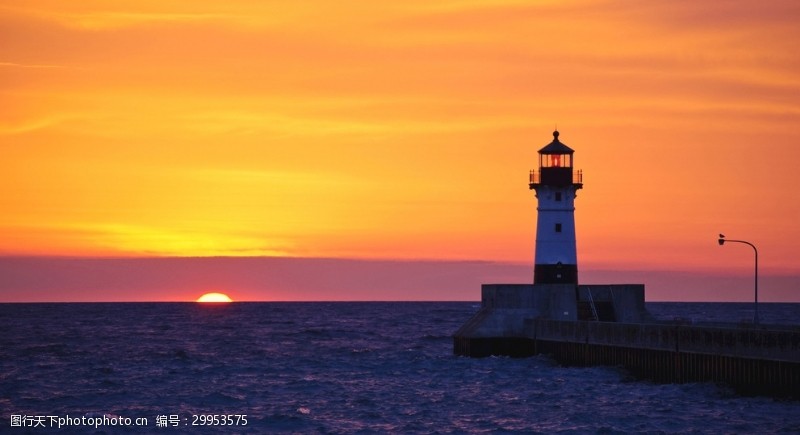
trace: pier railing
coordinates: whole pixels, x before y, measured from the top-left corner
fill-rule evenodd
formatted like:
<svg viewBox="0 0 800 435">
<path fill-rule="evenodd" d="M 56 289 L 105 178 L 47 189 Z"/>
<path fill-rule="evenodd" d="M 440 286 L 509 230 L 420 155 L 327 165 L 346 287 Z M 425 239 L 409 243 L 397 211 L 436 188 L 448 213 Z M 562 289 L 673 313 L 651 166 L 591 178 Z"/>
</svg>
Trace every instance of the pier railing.
<svg viewBox="0 0 800 435">
<path fill-rule="evenodd" d="M 641 324 L 632 324 L 601 322 L 571 322 L 538 319 L 526 322 L 527 335 L 542 340 L 553 340 L 604 345 L 614 345 L 645 349 L 679 351 L 725 355 L 730 356 L 800 362 L 800 332 L 790 331 L 747 329 L 649 323 Z"/>
</svg>

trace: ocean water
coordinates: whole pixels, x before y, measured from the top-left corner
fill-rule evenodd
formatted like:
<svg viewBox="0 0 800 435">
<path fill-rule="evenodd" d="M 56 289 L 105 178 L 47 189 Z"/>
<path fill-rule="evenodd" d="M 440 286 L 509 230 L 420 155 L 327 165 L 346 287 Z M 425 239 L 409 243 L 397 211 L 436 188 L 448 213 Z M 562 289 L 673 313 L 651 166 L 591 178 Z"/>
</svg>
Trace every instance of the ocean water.
<svg viewBox="0 0 800 435">
<path fill-rule="evenodd" d="M 453 356 L 451 334 L 479 308 L 476 303 L 236 303 L 224 305 L 176 303 L 0 304 L 0 433 L 467 433 L 496 431 L 538 433 L 800 433 L 800 402 L 737 396 L 728 389 L 711 384 L 660 385 L 634 379 L 620 369 L 611 367 L 565 368 L 543 356 L 518 359 L 499 357 L 476 359 Z M 657 317 L 739 322 L 752 316 L 751 304 L 649 304 L 648 308 Z M 800 304 L 762 304 L 760 316 L 765 323 L 799 323 Z"/>
</svg>

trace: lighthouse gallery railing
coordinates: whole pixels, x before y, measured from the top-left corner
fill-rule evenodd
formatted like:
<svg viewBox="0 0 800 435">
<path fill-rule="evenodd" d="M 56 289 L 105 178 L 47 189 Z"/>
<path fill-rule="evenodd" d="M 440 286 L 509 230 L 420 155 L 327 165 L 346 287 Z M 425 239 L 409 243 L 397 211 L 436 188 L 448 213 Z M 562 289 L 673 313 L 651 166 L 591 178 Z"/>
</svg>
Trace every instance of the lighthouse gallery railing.
<svg viewBox="0 0 800 435">
<path fill-rule="evenodd" d="M 529 176 L 529 184 L 540 184 L 541 180 L 541 171 L 531 170 Z M 573 172 L 572 177 L 572 182 L 576 184 L 583 184 L 583 177 L 582 170 L 578 170 Z"/>
</svg>

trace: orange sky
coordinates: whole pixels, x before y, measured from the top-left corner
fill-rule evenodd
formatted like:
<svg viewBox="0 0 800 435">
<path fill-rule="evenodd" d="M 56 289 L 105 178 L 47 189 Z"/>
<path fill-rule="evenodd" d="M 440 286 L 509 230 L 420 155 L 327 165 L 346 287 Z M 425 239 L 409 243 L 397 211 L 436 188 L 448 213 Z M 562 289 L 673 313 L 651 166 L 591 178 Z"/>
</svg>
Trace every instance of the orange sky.
<svg viewBox="0 0 800 435">
<path fill-rule="evenodd" d="M 749 272 L 753 256 L 746 246 L 716 246 L 717 232 L 757 243 L 763 270 L 798 276 L 800 269 L 796 164 L 800 156 L 800 4 L 794 0 L 709 2 L 414 0 L 397 2 L 331 1 L 290 2 L 142 0 L 118 1 L 0 1 L 0 256 L 275 256 L 392 259 L 482 260 L 532 264 L 536 200 L 527 187 L 527 172 L 537 164 L 536 151 L 549 142 L 556 123 L 585 177 L 576 205 L 580 269 L 717 271 Z"/>
</svg>

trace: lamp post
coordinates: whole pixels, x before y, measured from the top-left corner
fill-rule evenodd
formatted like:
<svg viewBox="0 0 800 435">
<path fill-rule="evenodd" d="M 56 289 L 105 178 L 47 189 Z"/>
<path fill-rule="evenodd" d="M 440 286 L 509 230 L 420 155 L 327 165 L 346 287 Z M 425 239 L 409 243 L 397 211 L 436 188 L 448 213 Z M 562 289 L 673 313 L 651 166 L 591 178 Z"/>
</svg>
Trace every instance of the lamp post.
<svg viewBox="0 0 800 435">
<path fill-rule="evenodd" d="M 741 240 L 726 239 L 723 234 L 719 234 L 718 242 L 721 247 L 726 242 L 742 243 L 750 246 L 754 249 L 755 257 L 755 282 L 754 286 L 755 290 L 754 315 L 754 324 L 758 325 L 759 321 L 758 310 L 758 252 L 755 245 L 749 242 Z"/>
</svg>

